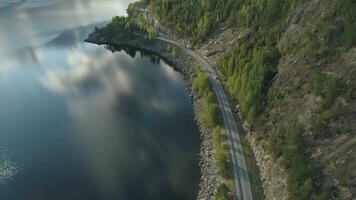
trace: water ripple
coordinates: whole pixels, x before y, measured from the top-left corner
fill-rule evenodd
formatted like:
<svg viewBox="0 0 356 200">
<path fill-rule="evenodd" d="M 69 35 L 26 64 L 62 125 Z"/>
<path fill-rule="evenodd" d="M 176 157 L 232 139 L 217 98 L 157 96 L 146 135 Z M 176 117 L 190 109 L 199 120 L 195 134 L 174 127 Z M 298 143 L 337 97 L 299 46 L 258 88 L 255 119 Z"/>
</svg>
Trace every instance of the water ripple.
<svg viewBox="0 0 356 200">
<path fill-rule="evenodd" d="M 19 169 L 16 163 L 10 159 L 10 155 L 8 150 L 4 149 L 6 148 L 0 146 L 0 185 L 6 184 L 6 182 L 10 180 L 14 175 L 16 175 L 19 170 Z"/>
</svg>

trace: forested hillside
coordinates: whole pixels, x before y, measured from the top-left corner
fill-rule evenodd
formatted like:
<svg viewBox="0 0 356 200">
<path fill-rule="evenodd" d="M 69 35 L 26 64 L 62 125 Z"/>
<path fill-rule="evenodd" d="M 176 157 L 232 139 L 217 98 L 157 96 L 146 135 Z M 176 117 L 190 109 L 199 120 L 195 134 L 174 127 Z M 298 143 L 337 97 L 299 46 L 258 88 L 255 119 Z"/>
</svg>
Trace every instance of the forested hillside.
<svg viewBox="0 0 356 200">
<path fill-rule="evenodd" d="M 235 42 L 231 50 L 218 60 L 216 67 L 224 80 L 226 88 L 234 99 L 240 104 L 242 113 L 260 139 L 268 142 L 266 149 L 289 173 L 288 183 L 289 199 L 328 199 L 334 198 L 354 199 L 356 194 L 355 183 L 356 172 L 350 168 L 352 162 L 356 165 L 353 149 L 339 151 L 349 153 L 341 156 L 333 155 L 326 159 L 327 149 L 331 149 L 341 137 L 355 142 L 356 84 L 355 80 L 356 74 L 356 2 L 352 0 L 229 0 L 147 0 L 150 12 L 160 23 L 173 30 L 179 37 L 191 39 L 196 46 L 205 43 L 213 34 L 218 34 L 221 26 L 243 33 L 244 37 Z M 330 169 L 331 162 L 336 168 Z M 338 181 L 329 181 L 331 178 Z"/>
</svg>

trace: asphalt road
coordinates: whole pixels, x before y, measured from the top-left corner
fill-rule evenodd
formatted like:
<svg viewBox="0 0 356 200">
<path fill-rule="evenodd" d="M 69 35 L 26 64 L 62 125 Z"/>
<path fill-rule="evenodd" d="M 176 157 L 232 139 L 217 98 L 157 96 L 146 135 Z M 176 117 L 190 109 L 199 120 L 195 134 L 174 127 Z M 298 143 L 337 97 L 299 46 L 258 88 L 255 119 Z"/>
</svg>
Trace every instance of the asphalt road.
<svg viewBox="0 0 356 200">
<path fill-rule="evenodd" d="M 217 79 L 218 75 L 214 69 L 207 60 L 203 58 L 200 54 L 186 47 L 180 43 L 163 37 L 159 37 L 158 39 L 175 45 L 179 47 L 195 58 L 203 67 L 203 71 L 207 74 L 213 86 L 213 88 L 216 93 L 222 114 L 223 118 L 223 124 L 228 133 L 228 137 L 229 141 L 231 157 L 233 162 L 233 169 L 235 177 L 237 196 L 237 200 L 252 200 L 253 198 L 250 181 L 240 138 L 237 129 L 231 108 L 228 101 L 227 96 L 219 80 Z"/>
</svg>

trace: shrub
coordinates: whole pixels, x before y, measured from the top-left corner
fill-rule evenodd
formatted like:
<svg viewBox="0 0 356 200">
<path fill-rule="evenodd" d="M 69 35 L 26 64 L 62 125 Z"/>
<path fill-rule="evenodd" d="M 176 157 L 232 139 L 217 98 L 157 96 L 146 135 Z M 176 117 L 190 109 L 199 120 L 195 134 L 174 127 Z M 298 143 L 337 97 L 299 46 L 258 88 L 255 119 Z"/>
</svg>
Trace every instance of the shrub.
<svg viewBox="0 0 356 200">
<path fill-rule="evenodd" d="M 196 76 L 193 82 L 193 90 L 197 92 L 201 95 L 205 95 L 205 93 L 209 92 L 211 89 L 211 87 L 209 79 L 203 72 L 199 72 L 194 76 Z"/>
<path fill-rule="evenodd" d="M 213 103 L 206 102 L 206 107 L 204 117 L 206 123 L 209 127 L 213 127 L 218 125 L 220 124 L 219 111 L 220 113 L 219 108 L 217 104 L 213 104 Z"/>
<path fill-rule="evenodd" d="M 140 16 L 130 16 L 130 15 L 126 17 L 120 16 L 113 17 L 112 21 L 104 27 L 100 28 L 95 28 L 95 33 L 99 34 L 100 37 L 103 37 L 108 40 L 116 40 L 120 41 L 135 40 L 139 40 L 143 42 L 151 42 L 158 36 L 158 32 L 146 21 Z"/>
<path fill-rule="evenodd" d="M 315 80 L 316 81 L 315 86 L 315 90 L 316 94 L 322 96 L 323 98 L 322 107 L 325 108 L 329 108 L 334 102 L 336 98 L 340 93 L 340 88 L 341 88 L 338 80 L 336 76 L 322 73 L 319 73 L 319 77 L 318 75 Z"/>
<path fill-rule="evenodd" d="M 303 184 L 296 188 L 291 191 L 290 190 L 289 199 L 298 200 L 303 200 L 310 199 L 312 191 L 313 191 L 313 183 L 312 179 L 308 178 Z M 291 186 L 292 188 L 295 186 Z"/>
<path fill-rule="evenodd" d="M 312 131 L 314 132 L 314 136 L 317 138 L 322 138 L 327 135 L 328 128 L 328 124 L 331 124 L 329 123 L 334 122 L 339 119 L 340 114 L 342 111 L 340 104 L 335 104 L 335 105 L 328 110 L 327 110 L 323 112 L 317 117 L 312 121 Z"/>
<path fill-rule="evenodd" d="M 222 130 L 220 126 L 218 126 L 214 128 L 212 132 L 213 143 L 215 148 L 221 145 L 222 145 L 223 139 Z"/>
<path fill-rule="evenodd" d="M 315 135 L 317 138 L 321 138 L 325 135 L 327 128 L 327 124 L 325 120 L 323 118 L 319 117 L 317 118 L 316 119 L 312 121 L 312 130 L 313 130 Z"/>
<path fill-rule="evenodd" d="M 229 189 L 227 185 L 226 184 L 222 184 L 218 187 L 217 192 L 215 198 L 215 200 L 228 200 L 229 198 L 228 193 L 229 195 Z"/>
<path fill-rule="evenodd" d="M 276 160 L 278 158 L 282 155 L 283 147 L 283 138 L 279 135 L 277 133 L 273 133 L 268 139 L 268 150 Z"/>
<path fill-rule="evenodd" d="M 202 98 L 202 108 L 200 114 L 201 117 L 204 123 L 209 127 L 214 127 L 220 124 L 221 123 L 220 116 L 220 112 L 217 99 L 216 94 L 212 92 L 212 89 L 210 81 L 206 74 L 200 71 L 194 75 L 193 86 L 193 90 L 200 94 Z"/>
<path fill-rule="evenodd" d="M 243 44 L 248 41 L 243 41 L 235 47 L 232 51 L 218 62 L 218 67 L 220 71 L 228 77 L 227 85 L 230 92 L 233 96 L 238 98 L 243 113 L 247 116 L 247 120 L 252 124 L 257 121 L 259 115 L 264 109 L 267 102 L 267 94 L 270 86 L 277 72 L 276 66 L 277 66 L 280 56 L 279 50 L 275 47 L 271 47 L 261 46 L 257 43 L 255 46 Z M 260 40 L 259 36 L 256 40 Z"/>
<path fill-rule="evenodd" d="M 216 150 L 216 155 L 215 153 L 216 158 L 216 162 L 218 174 L 223 177 L 226 178 L 228 178 L 230 174 L 230 168 L 229 157 L 226 150 L 224 148 L 220 147 L 219 146 Z"/>
<path fill-rule="evenodd" d="M 286 141 L 283 148 L 282 157 L 282 163 L 289 171 L 288 183 L 289 197 L 290 200 L 299 200 L 310 199 L 313 193 L 316 189 L 314 183 L 317 178 L 319 172 L 315 166 L 308 161 L 307 157 L 306 142 L 303 136 L 303 130 L 301 126 L 295 122 L 291 122 L 288 126 L 286 132 Z"/>
</svg>

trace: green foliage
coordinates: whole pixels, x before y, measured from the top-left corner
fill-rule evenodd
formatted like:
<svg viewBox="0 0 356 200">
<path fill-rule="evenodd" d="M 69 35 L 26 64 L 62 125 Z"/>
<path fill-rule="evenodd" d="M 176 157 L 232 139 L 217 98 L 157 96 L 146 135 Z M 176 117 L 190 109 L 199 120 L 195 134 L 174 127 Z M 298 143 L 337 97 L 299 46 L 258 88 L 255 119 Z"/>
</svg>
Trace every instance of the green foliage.
<svg viewBox="0 0 356 200">
<path fill-rule="evenodd" d="M 175 47 L 173 47 L 172 51 L 172 55 L 175 59 L 178 53 L 179 49 Z"/>
<path fill-rule="evenodd" d="M 324 184 L 321 189 L 319 193 L 316 197 L 316 200 L 325 200 L 336 199 L 334 198 L 335 194 L 335 187 L 329 186 L 327 186 Z"/>
<path fill-rule="evenodd" d="M 222 134 L 222 130 L 220 126 L 218 126 L 214 128 L 212 132 L 213 143 L 215 147 L 217 147 L 221 145 L 224 139 Z"/>
<path fill-rule="evenodd" d="M 217 192 L 215 198 L 215 200 L 228 200 L 229 198 L 229 189 L 227 185 L 226 184 L 222 184 L 218 187 Z"/>
<path fill-rule="evenodd" d="M 223 135 L 222 129 L 220 126 L 216 126 L 213 130 L 212 132 L 213 144 L 215 151 L 215 159 L 218 175 L 226 179 L 230 178 L 232 174 L 231 173 L 231 168 L 232 164 L 229 159 L 229 155 L 230 155 L 225 146 L 224 142 L 226 139 Z M 227 187 L 225 185 L 221 185 L 218 190 L 216 197 L 216 199 L 226 199 L 229 191 Z"/>
<path fill-rule="evenodd" d="M 213 28 L 211 23 L 212 21 L 213 20 L 210 12 L 206 12 L 203 17 L 200 19 L 195 32 L 193 35 L 194 35 L 194 41 L 203 42 L 206 38 L 206 36 L 210 33 Z"/>
<path fill-rule="evenodd" d="M 327 125 L 330 124 L 332 122 L 334 122 L 339 119 L 340 113 L 341 113 L 341 109 L 339 104 L 337 104 L 332 107 L 331 108 L 324 111 L 317 117 L 312 121 L 312 130 L 314 133 L 314 137 L 318 139 L 319 138 L 324 138 L 328 133 L 327 131 L 329 126 Z"/>
<path fill-rule="evenodd" d="M 128 9 L 127 7 L 127 12 L 128 16 L 134 17 L 138 17 L 142 14 L 141 9 L 144 9 L 150 4 L 150 0 L 138 0 L 134 2 L 129 4 Z"/>
<path fill-rule="evenodd" d="M 309 161 L 308 156 L 308 146 L 307 142 L 304 138 L 303 131 L 304 133 L 302 126 L 295 122 L 290 122 L 285 130 L 281 130 L 278 134 L 274 133 L 269 139 L 269 150 L 273 152 L 275 151 L 279 152 L 274 154 L 277 158 L 281 156 L 282 164 L 289 172 L 288 182 L 289 200 L 296 200 L 313 199 L 313 197 L 317 196 L 317 199 L 324 199 L 331 196 L 331 190 L 323 189 L 318 188 L 318 184 L 320 171 L 314 164 Z M 281 135 L 282 132 L 285 135 Z"/>
<path fill-rule="evenodd" d="M 230 53 L 218 62 L 218 70 L 228 77 L 227 85 L 231 94 L 238 99 L 242 110 L 250 124 L 257 124 L 259 114 L 263 112 L 267 103 L 267 93 L 277 71 L 277 66 L 281 55 L 280 50 L 289 52 L 292 44 L 287 43 L 290 41 L 285 41 L 283 45 L 277 46 L 281 34 L 283 29 L 283 24 L 285 17 L 290 9 L 294 9 L 298 5 L 304 2 L 303 0 L 283 1 L 277 0 L 263 1 L 244 1 L 238 2 L 233 16 L 238 18 L 238 21 L 234 22 L 235 25 L 245 27 L 251 31 L 249 37 L 240 41 Z M 230 21 L 233 20 L 229 16 Z"/>
<path fill-rule="evenodd" d="M 348 102 L 350 102 L 356 99 L 356 86 L 351 87 L 353 86 L 349 87 L 348 87 L 345 92 L 345 97 Z"/>
<path fill-rule="evenodd" d="M 117 40 L 126 42 L 127 41 L 139 39 L 143 42 L 151 42 L 158 36 L 158 32 L 144 19 L 140 10 L 140 6 L 141 6 L 148 1 L 139 1 L 129 5 L 129 8 L 127 9 L 128 15 L 127 17 L 119 16 L 114 17 L 110 23 L 103 27 L 99 28 L 95 28 L 95 34 L 99 34 L 99 38 L 104 38 L 108 41 L 117 41 Z"/>
<path fill-rule="evenodd" d="M 327 120 L 323 119 L 325 118 L 319 117 L 317 119 L 313 120 L 312 125 L 312 129 L 315 133 L 316 137 L 319 137 L 320 138 L 325 135 L 327 128 Z"/>
<path fill-rule="evenodd" d="M 281 54 L 286 55 L 292 53 L 293 50 L 296 45 L 294 42 L 289 39 L 285 37 L 280 40 L 278 44 L 278 48 L 281 53 Z"/>
<path fill-rule="evenodd" d="M 331 127 L 330 124 L 339 124 L 339 118 L 342 109 L 342 105 L 336 100 L 339 97 L 343 97 L 350 102 L 355 98 L 352 95 L 353 87 L 342 82 L 343 81 L 334 74 L 324 72 L 316 71 L 313 78 L 314 82 L 314 93 L 321 97 L 319 108 L 319 114 L 312 121 L 312 127 L 313 135 L 315 139 L 319 139 L 324 138 L 332 133 L 339 132 L 343 132 L 344 130 L 338 126 Z"/>
<path fill-rule="evenodd" d="M 342 89 L 343 89 L 342 85 L 335 75 L 323 73 L 318 73 L 317 77 L 315 79 L 315 93 L 323 97 L 322 106 L 324 108 L 329 108 L 335 101 L 336 97 L 337 97 L 343 92 Z"/>
<path fill-rule="evenodd" d="M 282 155 L 283 147 L 284 143 L 283 145 L 284 138 L 280 135 L 276 133 L 273 133 L 268 139 L 268 149 L 269 153 L 271 153 L 275 159 L 276 159 Z"/>
<path fill-rule="evenodd" d="M 225 146 L 224 142 L 226 139 L 223 135 L 222 128 L 219 126 L 217 126 L 213 129 L 212 134 L 213 140 L 213 144 L 215 151 L 215 159 L 218 175 L 226 179 L 228 179 L 232 176 L 231 170 L 232 164 L 229 159 L 230 154 L 229 153 Z M 219 199 L 223 200 L 224 199 L 228 199 L 229 188 L 224 184 L 219 186 L 215 199 Z"/>
<path fill-rule="evenodd" d="M 289 170 L 288 184 L 289 196 L 289 200 L 298 200 L 311 199 L 313 194 L 317 189 L 314 183 L 317 179 L 318 171 L 315 166 L 309 163 L 307 155 L 307 144 L 304 138 L 303 134 L 303 130 L 301 126 L 295 122 L 291 122 L 288 126 L 285 134 L 285 138 L 284 142 L 280 148 L 282 152 L 281 154 L 283 166 Z M 273 138 L 272 141 L 276 142 Z"/>
<path fill-rule="evenodd" d="M 221 123 L 220 116 L 220 112 L 216 96 L 216 94 L 212 92 L 212 89 L 210 81 L 206 74 L 205 75 L 203 72 L 199 72 L 195 74 L 193 84 L 192 86 L 194 91 L 196 91 L 202 98 L 202 104 L 200 116 L 201 116 L 205 124 L 209 127 L 214 127 L 220 124 Z"/>
<path fill-rule="evenodd" d="M 255 122 L 259 114 L 263 111 L 266 104 L 267 97 L 266 97 L 268 89 L 277 71 L 276 67 L 279 57 L 278 49 L 273 47 L 261 47 L 242 43 L 242 44 L 237 45 L 233 51 L 218 62 L 218 69 L 228 77 L 228 88 L 232 95 L 238 97 L 242 111 L 247 116 L 247 120 L 251 123 Z"/>
<path fill-rule="evenodd" d="M 327 0 L 325 4 L 326 9 L 331 13 L 322 18 L 332 22 L 333 28 L 329 28 L 326 32 L 322 32 L 323 36 L 327 39 L 328 44 L 336 44 L 341 46 L 347 49 L 352 47 L 356 45 L 356 39 L 355 35 L 356 29 L 355 22 L 356 24 L 356 2 L 353 0 Z"/>
<path fill-rule="evenodd" d="M 225 2 L 220 0 L 218 2 L 210 0 L 199 1 L 181 0 L 167 0 L 163 1 L 159 0 L 153 0 L 150 5 L 150 11 L 160 19 L 160 22 L 172 28 L 181 36 L 193 35 L 195 41 L 200 42 L 204 40 L 207 36 L 219 22 L 223 22 L 219 18 L 219 14 L 214 11 L 218 8 L 219 9 L 223 7 Z"/>
<path fill-rule="evenodd" d="M 307 39 L 305 48 L 310 59 L 316 59 L 322 57 L 335 57 L 338 53 L 338 47 L 341 47 L 342 50 L 347 50 L 352 47 L 356 46 L 356 37 L 354 36 L 356 31 L 356 2 L 353 0 L 326 0 L 321 3 L 322 9 L 324 14 L 320 16 L 317 20 L 316 26 L 310 26 L 304 30 L 304 34 Z"/>
<path fill-rule="evenodd" d="M 223 136 L 222 130 L 220 126 L 218 126 L 214 128 L 212 132 L 214 149 L 216 150 L 215 156 L 218 174 L 223 177 L 225 178 L 229 178 L 231 169 L 231 164 L 229 160 L 229 154 L 223 143 L 223 142 L 225 139 Z"/>
<path fill-rule="evenodd" d="M 208 76 L 207 76 L 202 72 L 198 72 L 197 74 L 196 72 L 196 77 L 194 78 L 193 85 L 193 90 L 194 90 L 199 93 L 199 95 L 205 96 L 212 90 Z"/>
<path fill-rule="evenodd" d="M 215 157 L 216 161 L 217 169 L 219 175 L 225 178 L 229 178 L 231 169 L 230 168 L 231 165 L 230 165 L 228 152 L 220 145 L 216 150 Z"/>
<path fill-rule="evenodd" d="M 313 189 L 313 181 L 311 179 L 307 179 L 300 187 L 296 188 L 295 187 L 295 192 L 293 189 L 293 193 L 290 193 L 291 199 L 301 200 L 310 199 Z"/>
<path fill-rule="evenodd" d="M 239 0 L 202 0 L 198 1 L 184 0 L 152 0 L 150 4 L 150 11 L 159 18 L 160 22 L 175 29 L 175 31 L 181 36 L 189 36 L 193 35 L 194 42 L 203 42 L 219 25 L 224 24 L 234 27 L 246 27 L 256 29 L 260 28 L 269 29 L 277 22 L 287 15 L 288 11 L 306 0 L 293 0 L 289 1 L 275 0 L 263 0 L 259 1 L 249 0 L 245 1 Z M 267 34 L 268 38 L 279 36 L 277 30 L 276 34 Z M 271 42 L 277 42 L 273 38 Z"/>
<path fill-rule="evenodd" d="M 205 109 L 207 112 L 205 118 L 205 120 L 207 124 L 209 127 L 213 127 L 217 125 L 219 125 L 219 108 L 217 104 L 215 104 L 205 103 Z"/>
</svg>

